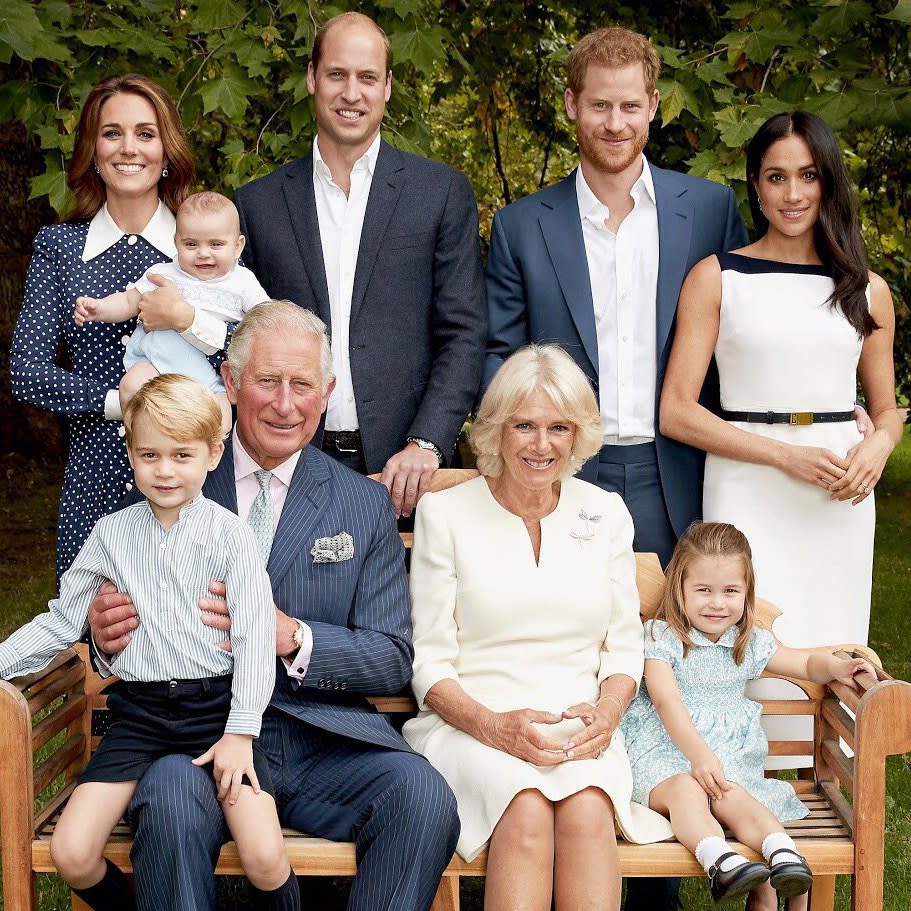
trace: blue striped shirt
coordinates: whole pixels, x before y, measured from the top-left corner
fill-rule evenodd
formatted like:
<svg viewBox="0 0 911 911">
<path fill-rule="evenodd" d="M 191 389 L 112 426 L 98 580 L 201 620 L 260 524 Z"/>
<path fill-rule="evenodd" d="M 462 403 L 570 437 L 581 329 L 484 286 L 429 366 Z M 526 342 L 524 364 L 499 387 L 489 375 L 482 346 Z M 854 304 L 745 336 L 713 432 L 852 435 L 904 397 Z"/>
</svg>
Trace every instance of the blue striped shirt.
<svg viewBox="0 0 911 911">
<path fill-rule="evenodd" d="M 131 596 L 141 621 L 126 648 L 110 662 L 112 671 L 126 681 L 164 681 L 172 679 L 196 679 L 233 673 L 232 702 L 225 732 L 259 735 L 262 714 L 272 695 L 275 679 L 275 617 L 271 585 L 250 530 L 236 515 L 200 495 L 180 511 L 178 520 L 169 530 L 162 527 L 145 501 L 99 519 L 70 569 L 61 578 L 60 597 L 49 602 L 49 609 L 15 632 L 0 647 L 0 677 L 8 678 L 40 670 L 61 650 L 80 640 L 86 631 L 88 609 L 104 579 Z M 197 603 L 213 580 L 223 580 L 227 586 L 233 654 L 215 646 L 230 639 L 227 633 L 203 625 Z"/>
</svg>

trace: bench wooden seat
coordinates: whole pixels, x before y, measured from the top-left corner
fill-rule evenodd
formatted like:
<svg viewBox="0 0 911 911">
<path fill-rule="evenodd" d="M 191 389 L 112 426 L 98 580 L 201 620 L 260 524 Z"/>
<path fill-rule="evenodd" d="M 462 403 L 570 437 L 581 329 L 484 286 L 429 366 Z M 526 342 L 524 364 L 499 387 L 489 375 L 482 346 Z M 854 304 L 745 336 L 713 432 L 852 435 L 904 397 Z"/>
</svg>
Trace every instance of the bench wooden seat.
<svg viewBox="0 0 911 911">
<path fill-rule="evenodd" d="M 771 754 L 813 756 L 813 768 L 804 770 L 792 786 L 810 810 L 809 817 L 786 826 L 815 875 L 810 911 L 833 911 L 836 874 L 851 875 L 853 911 L 881 911 L 883 899 L 884 829 L 886 788 L 885 757 L 911 751 L 911 686 L 877 669 L 877 679 L 860 680 L 860 693 L 837 685 L 824 687 L 804 681 L 793 681 L 804 690 L 808 699 L 763 701 L 763 714 L 811 715 L 815 720 L 813 741 L 771 741 Z M 100 736 L 99 717 L 105 706 L 104 682 L 91 670 L 85 645 L 62 652 L 46 670 L 11 682 L 0 681 L 0 844 L 2 848 L 3 898 L 6 911 L 36 911 L 34 873 L 55 871 L 49 848 L 53 827 Z M 686 848 L 673 841 L 649 845 L 619 844 L 619 855 L 623 876 L 703 876 L 703 871 Z M 355 871 L 354 846 L 285 831 L 290 862 L 299 876 L 351 876 Z M 459 906 L 459 878 L 485 875 L 486 853 L 468 864 L 455 855 L 446 870 L 434 904 L 434 911 L 456 911 Z M 637 575 L 643 619 L 654 615 L 664 577 L 654 554 L 637 554 Z M 121 868 L 130 872 L 130 834 L 123 825 L 111 837 L 106 854 Z M 417 708 L 408 696 L 373 698 L 378 711 L 407 716 Z M 219 874 L 242 875 L 234 844 L 224 845 L 216 868 Z M 758 604 L 758 622 L 769 629 L 778 612 L 770 604 Z M 870 658 L 878 667 L 880 663 L 872 650 L 857 646 L 832 646 Z M 738 844 L 735 849 L 754 859 L 756 853 Z M 845 755 L 840 740 L 844 740 L 854 755 Z M 87 907 L 74 898 L 73 908 Z"/>
</svg>

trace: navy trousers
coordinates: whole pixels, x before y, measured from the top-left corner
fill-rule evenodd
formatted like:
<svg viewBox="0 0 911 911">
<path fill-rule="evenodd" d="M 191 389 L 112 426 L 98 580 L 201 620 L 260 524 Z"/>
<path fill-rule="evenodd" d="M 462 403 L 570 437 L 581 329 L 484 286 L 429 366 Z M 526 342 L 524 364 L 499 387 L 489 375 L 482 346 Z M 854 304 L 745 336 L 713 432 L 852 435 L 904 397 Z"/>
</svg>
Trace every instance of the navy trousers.
<svg viewBox="0 0 911 911">
<path fill-rule="evenodd" d="M 348 911 L 428 911 L 442 875 L 455 847 L 460 829 L 454 796 L 440 775 L 418 754 L 377 747 L 314 728 L 282 713 L 268 711 L 258 745 L 269 761 L 281 823 L 313 835 L 355 842 L 358 868 L 349 898 Z M 134 830 L 133 863 L 138 911 L 212 911 L 216 908 L 214 866 L 221 845 L 228 836 L 211 775 L 191 765 L 187 757 L 171 756 L 154 763 L 140 783 L 129 808 L 129 820 Z"/>
</svg>

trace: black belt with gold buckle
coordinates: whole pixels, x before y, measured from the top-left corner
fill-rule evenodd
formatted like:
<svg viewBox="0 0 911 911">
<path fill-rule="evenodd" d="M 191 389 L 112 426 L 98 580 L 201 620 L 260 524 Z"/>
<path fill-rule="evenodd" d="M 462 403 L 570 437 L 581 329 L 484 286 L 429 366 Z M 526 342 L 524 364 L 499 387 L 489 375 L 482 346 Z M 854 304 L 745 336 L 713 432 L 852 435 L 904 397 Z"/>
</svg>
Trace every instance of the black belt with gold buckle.
<svg viewBox="0 0 911 911">
<path fill-rule="evenodd" d="M 358 453 L 362 452 L 362 447 L 361 436 L 358 430 L 348 431 L 333 431 L 325 430 L 323 436 L 322 449 L 333 448 L 337 451 L 345 453 Z"/>
<path fill-rule="evenodd" d="M 854 411 L 838 412 L 764 412 L 730 411 L 722 410 L 719 415 L 724 419 L 730 421 L 739 421 L 753 423 L 780 424 L 787 424 L 795 426 L 806 426 L 818 423 L 833 423 L 854 421 Z"/>
</svg>

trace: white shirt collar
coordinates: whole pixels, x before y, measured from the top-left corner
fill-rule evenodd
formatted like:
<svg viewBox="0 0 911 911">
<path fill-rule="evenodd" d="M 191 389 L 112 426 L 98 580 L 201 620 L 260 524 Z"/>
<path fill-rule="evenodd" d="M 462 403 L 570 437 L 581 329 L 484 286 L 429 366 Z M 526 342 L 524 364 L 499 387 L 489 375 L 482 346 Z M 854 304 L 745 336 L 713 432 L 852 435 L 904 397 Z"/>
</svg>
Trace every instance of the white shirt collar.
<svg viewBox="0 0 911 911">
<path fill-rule="evenodd" d="M 81 258 L 84 262 L 88 262 L 109 249 L 127 234 L 116 223 L 110 215 L 105 203 L 91 220 Z M 176 255 L 176 248 L 174 242 L 176 223 L 175 217 L 163 202 L 159 201 L 158 207 L 149 221 L 139 234 L 150 244 L 166 256 L 173 259 Z"/>
<path fill-rule="evenodd" d="M 233 457 L 235 482 L 250 476 L 256 471 L 262 468 L 245 449 L 241 441 L 235 424 L 233 435 Z M 272 470 L 272 474 L 287 487 L 289 488 L 302 450 L 298 450 L 282 463 Z"/>
<path fill-rule="evenodd" d="M 576 189 L 578 205 L 581 219 L 587 218 L 597 222 L 603 222 L 604 217 L 609 217 L 609 208 L 599 200 L 586 182 L 581 165 L 576 170 Z M 640 157 L 642 162 L 642 172 L 630 189 L 630 195 L 636 204 L 640 203 L 644 193 L 654 206 L 656 202 L 653 179 L 647 159 L 644 155 Z"/>
<path fill-rule="evenodd" d="M 693 644 L 697 646 L 720 646 L 733 648 L 740 634 L 740 628 L 735 624 L 724 631 L 715 643 L 698 630 L 694 628 L 689 629 L 689 636 Z"/>
<path fill-rule="evenodd" d="M 363 155 L 355 162 L 352 171 L 366 168 L 370 176 L 374 174 L 380 146 L 380 134 L 378 133 L 374 140 Z M 314 174 L 319 176 L 332 183 L 331 171 L 321 154 L 319 148 L 318 134 L 314 140 L 313 148 Z"/>
</svg>

